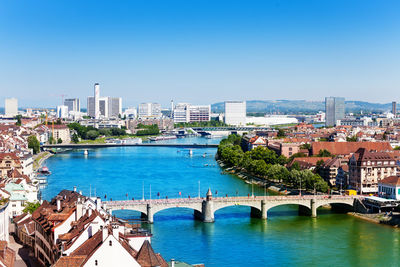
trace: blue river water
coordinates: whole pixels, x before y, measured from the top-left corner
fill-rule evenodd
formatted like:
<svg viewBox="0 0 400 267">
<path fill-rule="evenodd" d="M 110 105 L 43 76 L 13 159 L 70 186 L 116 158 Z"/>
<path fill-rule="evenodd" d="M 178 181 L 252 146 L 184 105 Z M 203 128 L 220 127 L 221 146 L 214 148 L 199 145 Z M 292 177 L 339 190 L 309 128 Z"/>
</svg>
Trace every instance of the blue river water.
<svg viewBox="0 0 400 267">
<path fill-rule="evenodd" d="M 282 206 L 269 210 L 268 221 L 249 217 L 250 209 L 246 207 L 235 206 L 218 210 L 215 215 L 215 223 L 203 223 L 193 219 L 193 211 L 188 209 L 168 209 L 154 215 L 154 225 L 147 225 L 154 235 L 152 241 L 155 251 L 160 252 L 167 261 L 172 258 L 190 263 L 203 263 L 207 266 L 355 266 L 397 266 L 400 259 L 400 231 L 396 229 L 366 222 L 345 214 L 335 214 L 323 209 L 318 209 L 318 219 L 298 215 L 297 206 Z M 86 157 L 81 150 L 57 155 L 47 160 L 46 164 L 53 173 L 48 179 L 48 185 L 42 192 L 43 199 L 50 199 L 63 189 L 72 189 L 74 185 L 86 195 L 95 195 L 109 199 L 123 199 L 154 198 L 198 196 L 200 187 L 200 193 L 203 197 L 209 187 L 215 195 L 249 195 L 253 189 L 255 194 L 263 195 L 265 189 L 251 186 L 234 176 L 222 173 L 214 158 L 216 148 L 193 149 L 193 155 L 189 156 L 189 150 L 174 148 L 117 147 L 91 150 Z M 188 138 L 190 139 L 169 140 L 164 142 L 219 143 L 218 139 Z M 116 213 L 118 217 L 133 218 L 139 213 L 125 210 Z"/>
</svg>

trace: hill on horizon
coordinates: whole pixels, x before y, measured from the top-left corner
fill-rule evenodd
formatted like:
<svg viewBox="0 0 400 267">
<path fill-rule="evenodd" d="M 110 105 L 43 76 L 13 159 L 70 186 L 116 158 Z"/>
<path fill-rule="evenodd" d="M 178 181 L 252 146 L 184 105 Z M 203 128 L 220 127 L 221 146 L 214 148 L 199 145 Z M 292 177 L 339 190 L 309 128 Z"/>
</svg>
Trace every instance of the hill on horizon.
<svg viewBox="0 0 400 267">
<path fill-rule="evenodd" d="M 247 112 L 256 113 L 280 113 L 287 114 L 310 113 L 314 113 L 325 110 L 325 102 L 323 101 L 290 100 L 250 100 L 246 101 Z M 362 101 L 345 101 L 345 108 L 347 112 L 359 113 L 360 111 L 367 112 L 380 112 L 391 111 L 392 106 L 391 103 L 373 103 Z M 224 112 L 224 102 L 217 102 L 219 103 L 212 104 L 211 108 L 213 112 L 218 113 Z"/>
</svg>

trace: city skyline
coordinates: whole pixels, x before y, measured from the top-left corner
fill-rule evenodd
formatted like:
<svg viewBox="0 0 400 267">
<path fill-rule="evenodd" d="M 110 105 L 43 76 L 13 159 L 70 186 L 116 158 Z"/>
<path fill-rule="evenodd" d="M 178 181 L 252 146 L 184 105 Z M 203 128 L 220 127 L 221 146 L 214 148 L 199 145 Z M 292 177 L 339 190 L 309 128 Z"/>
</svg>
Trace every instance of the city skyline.
<svg viewBox="0 0 400 267">
<path fill-rule="evenodd" d="M 151 1 L 116 4 L 103 2 L 41 2 L 26 1 L 23 5 L 5 1 L 0 8 L 0 33 L 4 38 L 0 45 L 0 56 L 6 64 L 0 65 L 0 89 L 2 97 L 18 97 L 20 106 L 54 106 L 61 104 L 61 94 L 84 99 L 91 94 L 91 88 L 94 82 L 99 82 L 107 93 L 122 96 L 126 101 L 124 107 L 135 106 L 142 102 L 157 102 L 167 107 L 172 97 L 177 102 L 189 102 L 195 104 L 207 104 L 228 100 L 271 99 L 305 99 L 322 101 L 329 91 L 347 99 L 388 103 L 394 100 L 400 80 L 397 74 L 400 64 L 399 44 L 400 4 L 395 1 L 332 1 L 270 2 L 210 1 L 193 2 L 177 1 Z"/>
</svg>

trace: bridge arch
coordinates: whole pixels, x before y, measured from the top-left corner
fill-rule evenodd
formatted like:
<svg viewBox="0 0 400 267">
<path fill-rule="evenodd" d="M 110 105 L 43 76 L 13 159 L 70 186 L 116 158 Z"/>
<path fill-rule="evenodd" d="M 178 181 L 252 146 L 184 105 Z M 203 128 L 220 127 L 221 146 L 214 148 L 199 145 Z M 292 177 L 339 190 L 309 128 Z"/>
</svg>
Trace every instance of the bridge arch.
<svg viewBox="0 0 400 267">
<path fill-rule="evenodd" d="M 261 207 L 260 202 L 256 203 L 243 203 L 237 202 L 239 203 L 215 203 L 214 206 L 214 213 L 224 208 L 231 207 L 235 207 L 239 206 L 244 207 L 248 207 L 253 208 L 261 212 Z"/>
<path fill-rule="evenodd" d="M 165 210 L 172 209 L 189 209 L 200 212 L 201 213 L 202 211 L 201 206 L 198 207 L 190 205 L 178 205 L 180 206 L 175 206 L 157 207 L 153 207 L 152 210 L 153 216 L 157 213 Z"/>
<path fill-rule="evenodd" d="M 353 200 L 349 201 L 338 200 L 332 199 L 333 200 L 329 200 L 317 202 L 316 208 L 318 209 L 318 208 L 323 206 L 326 205 L 338 204 L 341 205 L 348 207 L 350 209 L 354 209 L 354 202 Z"/>
</svg>

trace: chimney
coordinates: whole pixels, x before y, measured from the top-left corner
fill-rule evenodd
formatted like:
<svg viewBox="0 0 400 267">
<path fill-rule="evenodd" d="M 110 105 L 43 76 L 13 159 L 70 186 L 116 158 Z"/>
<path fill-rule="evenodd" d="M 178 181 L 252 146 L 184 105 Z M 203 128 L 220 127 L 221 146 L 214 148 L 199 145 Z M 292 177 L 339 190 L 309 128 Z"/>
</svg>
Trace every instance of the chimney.
<svg viewBox="0 0 400 267">
<path fill-rule="evenodd" d="M 96 209 L 99 210 L 101 209 L 101 199 L 102 198 L 98 197 L 96 199 Z"/>
<path fill-rule="evenodd" d="M 78 203 L 76 205 L 76 216 L 75 221 L 77 221 L 83 216 L 83 212 L 84 206 L 79 200 Z"/>
<path fill-rule="evenodd" d="M 106 226 L 104 226 L 102 230 L 103 236 L 102 241 L 104 242 L 108 236 L 108 227 Z"/>
<path fill-rule="evenodd" d="M 59 199 L 57 199 L 57 211 L 61 211 L 61 200 Z"/>
<path fill-rule="evenodd" d="M 75 192 L 77 191 L 77 187 L 75 185 L 73 188 L 74 193 Z"/>
<path fill-rule="evenodd" d="M 171 259 L 171 267 L 175 267 L 175 260 L 173 259 Z"/>
<path fill-rule="evenodd" d="M 91 216 L 92 214 L 92 209 L 90 207 L 88 210 L 88 216 Z"/>
<path fill-rule="evenodd" d="M 82 191 L 80 189 L 79 194 L 82 195 Z"/>
<path fill-rule="evenodd" d="M 115 225 L 112 230 L 113 230 L 113 235 L 118 241 L 119 239 L 119 226 L 117 225 Z"/>
</svg>

